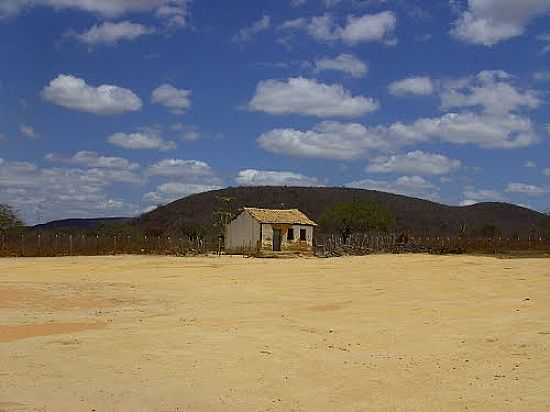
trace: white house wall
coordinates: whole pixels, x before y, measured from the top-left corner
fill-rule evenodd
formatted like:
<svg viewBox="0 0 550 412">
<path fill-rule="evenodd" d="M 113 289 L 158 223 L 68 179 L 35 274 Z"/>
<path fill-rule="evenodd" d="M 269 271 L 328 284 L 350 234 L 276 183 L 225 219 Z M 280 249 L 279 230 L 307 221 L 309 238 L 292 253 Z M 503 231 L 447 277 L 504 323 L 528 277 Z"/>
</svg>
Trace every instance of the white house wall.
<svg viewBox="0 0 550 412">
<path fill-rule="evenodd" d="M 248 212 L 243 212 L 234 220 L 230 224 L 226 226 L 225 235 L 225 250 L 229 252 L 240 252 L 244 250 L 256 250 L 260 239 L 260 225 Z"/>
</svg>

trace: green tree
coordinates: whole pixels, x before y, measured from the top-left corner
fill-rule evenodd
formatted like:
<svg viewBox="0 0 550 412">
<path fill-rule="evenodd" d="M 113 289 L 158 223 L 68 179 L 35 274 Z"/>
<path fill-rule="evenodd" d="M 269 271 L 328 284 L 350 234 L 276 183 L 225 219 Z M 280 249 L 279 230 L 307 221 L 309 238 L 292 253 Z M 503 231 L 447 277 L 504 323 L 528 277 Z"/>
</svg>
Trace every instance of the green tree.
<svg viewBox="0 0 550 412">
<path fill-rule="evenodd" d="M 350 203 L 341 203 L 325 211 L 321 217 L 320 223 L 324 231 L 331 232 L 338 232 L 345 244 L 353 233 L 365 233 L 371 231 L 379 231 L 386 232 L 394 225 L 394 218 L 388 210 L 377 203 L 369 202 L 354 202 Z"/>
<path fill-rule="evenodd" d="M 13 229 L 22 228 L 23 226 L 23 222 L 18 216 L 15 210 L 11 206 L 3 204 L 0 204 L 0 231 L 5 231 Z"/>
</svg>

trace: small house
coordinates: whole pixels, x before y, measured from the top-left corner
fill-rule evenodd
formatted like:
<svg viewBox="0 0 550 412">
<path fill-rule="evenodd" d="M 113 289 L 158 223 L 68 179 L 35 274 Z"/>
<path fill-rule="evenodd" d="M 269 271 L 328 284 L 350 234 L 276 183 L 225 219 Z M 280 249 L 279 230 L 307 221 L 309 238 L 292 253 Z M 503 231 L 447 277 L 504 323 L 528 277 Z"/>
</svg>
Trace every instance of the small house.
<svg viewBox="0 0 550 412">
<path fill-rule="evenodd" d="M 313 254 L 313 242 L 314 228 L 318 225 L 297 209 L 289 209 L 285 210 L 273 209 L 243 208 L 245 209 L 231 222 L 225 227 L 225 252 L 231 254 L 241 254 L 248 253 L 269 255 L 281 253 Z"/>
</svg>

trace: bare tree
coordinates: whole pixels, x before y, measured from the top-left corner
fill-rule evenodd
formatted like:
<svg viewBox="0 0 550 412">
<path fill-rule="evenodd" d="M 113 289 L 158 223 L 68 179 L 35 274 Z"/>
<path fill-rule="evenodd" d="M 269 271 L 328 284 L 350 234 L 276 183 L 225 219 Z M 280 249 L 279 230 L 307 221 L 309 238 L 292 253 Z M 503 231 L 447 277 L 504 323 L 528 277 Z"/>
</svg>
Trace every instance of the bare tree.
<svg viewBox="0 0 550 412">
<path fill-rule="evenodd" d="M 18 216 L 16 211 L 10 205 L 0 204 L 0 231 L 5 231 L 22 227 L 23 226 L 23 222 Z"/>
</svg>

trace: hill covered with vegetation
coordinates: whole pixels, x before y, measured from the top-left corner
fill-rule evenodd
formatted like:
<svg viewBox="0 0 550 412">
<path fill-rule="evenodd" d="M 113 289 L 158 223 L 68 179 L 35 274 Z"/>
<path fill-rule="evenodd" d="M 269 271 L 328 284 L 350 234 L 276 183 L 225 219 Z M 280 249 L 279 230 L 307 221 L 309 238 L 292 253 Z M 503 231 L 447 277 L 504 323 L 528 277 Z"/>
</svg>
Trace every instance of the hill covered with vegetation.
<svg viewBox="0 0 550 412">
<path fill-rule="evenodd" d="M 232 187 L 224 189 L 192 195 L 156 209 L 134 220 L 133 223 L 146 232 L 153 233 L 189 233 L 197 230 L 209 232 L 213 232 L 219 213 L 230 211 L 235 214 L 243 207 L 276 208 L 298 208 L 314 220 L 319 221 L 326 210 L 340 203 L 361 202 L 374 202 L 384 207 L 394 216 L 395 224 L 394 230 L 407 232 L 420 235 L 435 235 L 480 234 L 490 228 L 504 235 L 550 234 L 550 217 L 538 212 L 518 206 L 504 203 L 483 203 L 462 207 L 445 205 L 425 200 L 377 191 L 343 188 L 275 187 Z"/>
</svg>

